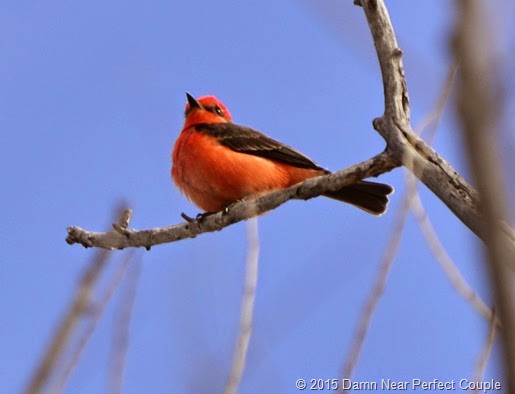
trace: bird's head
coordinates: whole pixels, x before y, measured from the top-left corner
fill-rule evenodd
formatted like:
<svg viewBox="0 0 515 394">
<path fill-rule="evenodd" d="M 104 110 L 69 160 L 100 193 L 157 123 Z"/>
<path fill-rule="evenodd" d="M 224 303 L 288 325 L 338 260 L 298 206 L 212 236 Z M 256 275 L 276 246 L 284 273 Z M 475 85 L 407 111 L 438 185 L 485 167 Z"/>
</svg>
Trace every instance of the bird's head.
<svg viewBox="0 0 515 394">
<path fill-rule="evenodd" d="M 198 124 L 224 123 L 232 120 L 231 115 L 225 106 L 215 96 L 204 96 L 197 99 L 187 92 L 186 95 L 188 101 L 185 108 L 185 128 Z"/>
</svg>

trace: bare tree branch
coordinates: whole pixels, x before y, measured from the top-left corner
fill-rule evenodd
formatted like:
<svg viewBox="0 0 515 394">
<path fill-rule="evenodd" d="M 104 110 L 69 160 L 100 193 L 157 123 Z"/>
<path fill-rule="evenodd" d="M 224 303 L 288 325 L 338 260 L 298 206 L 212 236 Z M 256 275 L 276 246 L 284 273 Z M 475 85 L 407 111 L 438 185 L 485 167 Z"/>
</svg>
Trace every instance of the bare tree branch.
<svg viewBox="0 0 515 394">
<path fill-rule="evenodd" d="M 413 172 L 458 218 L 478 236 L 483 239 L 482 216 L 479 209 L 477 192 L 435 151 L 413 132 L 410 123 L 410 115 L 409 98 L 402 60 L 402 52 L 398 46 L 388 12 L 383 0 L 361 0 L 359 5 L 362 5 L 372 34 L 382 73 L 385 99 L 385 111 L 383 116 L 374 120 L 373 124 L 375 129 L 380 133 L 387 142 L 387 150 L 400 164 L 413 163 Z"/>
<path fill-rule="evenodd" d="M 447 104 L 452 91 L 452 89 L 455 79 L 458 67 L 457 63 L 454 62 L 449 69 L 439 97 L 432 112 L 427 115 L 418 125 L 415 131 L 417 135 L 421 136 L 425 133 L 427 135 L 426 140 L 428 144 L 432 144 L 433 139 L 441 120 L 445 107 Z M 429 131 L 425 131 L 429 128 Z"/>
<path fill-rule="evenodd" d="M 92 312 L 88 316 L 85 322 L 86 326 L 77 341 L 75 345 L 70 351 L 70 355 L 66 361 L 63 371 L 58 377 L 56 382 L 53 386 L 51 392 L 54 393 L 62 393 L 71 375 L 78 363 L 85 347 L 95 330 L 101 317 L 106 307 L 124 275 L 127 267 L 133 261 L 134 253 L 131 251 L 121 257 L 121 262 L 118 266 L 115 273 L 109 282 L 105 291 L 96 303 L 89 308 Z"/>
<path fill-rule="evenodd" d="M 37 394 L 41 393 L 62 357 L 68 346 L 71 337 L 81 317 L 86 313 L 89 306 L 92 291 L 95 285 L 101 276 L 103 269 L 106 265 L 110 255 L 108 251 L 99 251 L 91 263 L 86 268 L 81 278 L 73 301 L 63 318 L 52 339 L 45 354 L 28 386 L 24 392 L 28 394 Z"/>
<path fill-rule="evenodd" d="M 487 364 L 489 358 L 495 342 L 497 320 L 495 309 L 492 314 L 490 323 L 488 336 L 477 362 L 476 367 L 474 379 L 476 382 L 480 382 L 484 380 L 484 375 Z M 479 392 L 479 388 L 474 391 L 477 393 Z"/>
<path fill-rule="evenodd" d="M 65 353 L 68 350 L 71 339 L 79 324 L 81 318 L 88 313 L 94 288 L 101 279 L 102 275 L 111 255 L 108 251 L 102 250 L 94 255 L 91 262 L 87 265 L 79 281 L 74 297 L 53 336 L 44 355 L 28 385 L 24 392 L 28 394 L 39 394 L 48 384 L 53 374 L 57 371 Z M 124 217 L 127 217 L 127 211 L 121 207 L 125 204 L 120 204 L 115 210 L 117 223 L 123 225 Z"/>
<path fill-rule="evenodd" d="M 306 200 L 320 195 L 328 191 L 334 191 L 365 178 L 374 177 L 397 167 L 396 162 L 386 153 L 382 153 L 366 161 L 335 173 L 310 179 L 286 189 L 270 193 L 253 200 L 241 201 L 230 206 L 227 210 L 212 214 L 202 219 L 167 227 L 144 230 L 134 230 L 115 224 L 112 231 L 106 233 L 86 231 L 78 227 L 69 227 L 66 241 L 70 244 L 78 243 L 86 247 L 97 247 L 109 249 L 123 249 L 129 247 L 144 247 L 148 249 L 152 246 L 160 244 L 173 242 L 187 238 L 192 238 L 202 233 L 216 231 L 235 223 L 256 216 L 273 209 L 292 199 L 302 199 Z"/>
<path fill-rule="evenodd" d="M 414 214 L 420 228 L 432 253 L 451 282 L 456 291 L 484 318 L 489 321 L 493 318 L 494 314 L 491 310 L 476 292 L 472 289 L 447 253 L 439 240 L 436 232 L 432 226 L 430 221 L 424 209 L 418 193 L 412 199 L 411 209 Z M 500 327 L 499 319 L 495 318 L 494 323 Z"/>
<path fill-rule="evenodd" d="M 503 218 L 509 217 L 504 184 L 499 157 L 498 134 L 498 118 L 503 105 L 500 94 L 495 89 L 496 64 L 491 48 L 493 38 L 490 34 L 486 9 L 483 2 L 476 0 L 457 0 L 457 16 L 454 41 L 455 56 L 460 65 L 458 81 L 457 109 L 462 126 L 465 145 L 472 173 L 478 186 L 480 198 L 480 207 L 483 219 L 480 231 L 484 236 L 486 247 L 486 257 L 491 274 L 496 301 L 496 308 L 503 326 L 502 334 L 505 372 L 506 380 L 509 392 L 515 393 L 515 262 L 515 246 L 512 229 L 508 230 Z"/>
</svg>

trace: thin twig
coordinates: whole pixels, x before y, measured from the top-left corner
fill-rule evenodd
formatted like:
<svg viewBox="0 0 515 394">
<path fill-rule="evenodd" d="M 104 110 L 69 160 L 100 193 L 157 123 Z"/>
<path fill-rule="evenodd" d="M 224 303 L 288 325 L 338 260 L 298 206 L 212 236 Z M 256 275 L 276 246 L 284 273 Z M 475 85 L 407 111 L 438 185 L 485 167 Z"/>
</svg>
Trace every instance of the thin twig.
<svg viewBox="0 0 515 394">
<path fill-rule="evenodd" d="M 425 134 L 428 136 L 424 138 L 428 144 L 431 145 L 437 130 L 442 118 L 443 113 L 450 97 L 458 69 L 458 65 L 456 61 L 454 61 L 449 68 L 440 94 L 435 104 L 433 109 L 418 125 L 415 129 L 416 133 L 421 136 Z"/>
<path fill-rule="evenodd" d="M 101 317 L 106 307 L 124 275 L 129 264 L 133 261 L 134 251 L 130 251 L 123 256 L 121 262 L 118 266 L 105 291 L 97 303 L 90 308 L 91 312 L 88 316 L 87 324 L 85 328 L 74 347 L 70 352 L 71 354 L 65 365 L 62 375 L 58 378 L 56 383 L 51 391 L 53 393 L 62 393 L 72 373 L 77 366 L 84 349 L 95 330 Z"/>
<path fill-rule="evenodd" d="M 28 394 L 37 394 L 41 393 L 47 384 L 51 374 L 55 372 L 56 368 L 67 348 L 71 337 L 76 328 L 78 323 L 83 315 L 87 313 L 93 288 L 100 278 L 104 268 L 107 264 L 110 254 L 106 251 L 102 250 L 97 252 L 91 263 L 85 268 L 78 285 L 73 301 L 58 327 L 55 331 L 52 339 L 28 386 L 24 392 Z"/>
<path fill-rule="evenodd" d="M 470 286 L 465 279 L 442 245 L 429 219 L 417 194 L 413 197 L 411 208 L 419 226 L 433 255 L 438 262 L 456 290 L 480 315 L 488 321 L 492 320 L 493 312 L 475 291 Z M 496 325 L 500 326 L 500 322 L 496 319 Z"/>
<path fill-rule="evenodd" d="M 224 391 L 225 394 L 236 394 L 245 367 L 248 348 L 252 331 L 253 312 L 257 286 L 258 276 L 259 246 L 258 223 L 258 218 L 253 218 L 247 223 L 248 243 L 248 250 L 247 254 L 245 282 L 241 308 L 239 333 L 234 352 L 232 367 Z"/>
<path fill-rule="evenodd" d="M 491 317 L 488 336 L 480 355 L 476 365 L 475 375 L 474 379 L 477 383 L 483 381 L 485 371 L 487 364 L 489 358 L 495 342 L 496 330 L 496 324 L 497 320 L 496 314 L 494 309 Z M 479 393 L 479 387 L 474 391 Z"/>
<path fill-rule="evenodd" d="M 362 309 L 357 326 L 354 333 L 351 347 L 343 364 L 342 371 L 343 378 L 350 379 L 352 375 L 358 359 L 375 310 L 383 293 L 389 274 L 399 247 L 407 217 L 409 212 L 410 200 L 410 192 L 406 190 L 402 200 L 402 204 L 396 215 L 395 222 L 388 242 L 379 265 L 375 279 L 366 301 Z"/>
<path fill-rule="evenodd" d="M 124 291 L 120 296 L 119 308 L 113 330 L 113 342 L 110 360 L 110 369 L 107 392 L 113 394 L 122 394 L 124 369 L 129 342 L 129 329 L 136 296 L 137 287 L 140 275 L 141 265 L 135 261 L 129 273 Z"/>
</svg>

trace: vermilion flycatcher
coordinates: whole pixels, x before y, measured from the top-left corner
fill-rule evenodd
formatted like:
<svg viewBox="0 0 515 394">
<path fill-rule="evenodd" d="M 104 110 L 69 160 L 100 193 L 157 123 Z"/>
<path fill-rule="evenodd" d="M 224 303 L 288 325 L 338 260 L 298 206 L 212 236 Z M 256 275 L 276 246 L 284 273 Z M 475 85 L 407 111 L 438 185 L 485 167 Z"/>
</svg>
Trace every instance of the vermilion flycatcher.
<svg viewBox="0 0 515 394">
<path fill-rule="evenodd" d="M 186 92 L 188 102 L 185 109 L 185 124 L 175 144 L 172 156 L 172 178 L 180 190 L 184 194 L 201 209 L 207 212 L 214 212 L 222 210 L 231 204 L 244 198 L 255 197 L 273 190 L 283 189 L 310 178 L 330 173 L 300 152 L 257 131 L 231 122 L 231 115 L 225 106 L 213 96 L 207 96 L 196 99 Z M 334 192 L 326 192 L 325 196 L 351 204 L 372 214 L 379 215 L 387 211 L 388 197 L 394 189 L 387 184 L 365 181 L 360 182 L 346 186 Z"/>
</svg>

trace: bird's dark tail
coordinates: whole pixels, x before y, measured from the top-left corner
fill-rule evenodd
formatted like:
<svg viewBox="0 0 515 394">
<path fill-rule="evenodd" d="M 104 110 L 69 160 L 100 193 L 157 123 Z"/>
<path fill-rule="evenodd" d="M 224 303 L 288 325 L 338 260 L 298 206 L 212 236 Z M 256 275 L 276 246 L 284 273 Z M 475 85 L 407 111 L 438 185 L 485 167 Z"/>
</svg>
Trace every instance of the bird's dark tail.
<svg viewBox="0 0 515 394">
<path fill-rule="evenodd" d="M 391 194 L 394 189 L 390 185 L 367 181 L 360 181 L 357 183 L 346 186 L 339 190 L 332 192 L 325 193 L 324 196 L 351 204 L 373 215 L 380 215 L 386 212 L 388 203 L 389 201 L 387 196 Z"/>
</svg>

